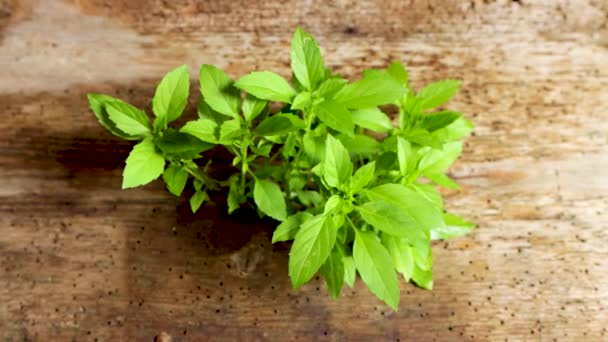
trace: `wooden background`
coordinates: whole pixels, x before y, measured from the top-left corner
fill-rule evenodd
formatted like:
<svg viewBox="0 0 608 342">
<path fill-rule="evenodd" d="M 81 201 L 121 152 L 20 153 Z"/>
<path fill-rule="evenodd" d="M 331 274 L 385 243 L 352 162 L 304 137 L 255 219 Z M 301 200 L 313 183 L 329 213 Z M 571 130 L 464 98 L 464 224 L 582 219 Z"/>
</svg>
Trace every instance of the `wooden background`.
<svg viewBox="0 0 608 342">
<path fill-rule="evenodd" d="M 43 341 L 262 340 L 523 341 L 608 341 L 608 4 L 607 0 L 422 1 L 192 1 L 74 0 L 68 1 L 0 0 L 0 341 L 38 340 Z M 130 145 L 105 132 L 88 109 L 85 94 L 91 91 L 110 93 L 147 108 L 159 77 L 175 66 L 188 62 L 193 80 L 201 63 L 215 63 L 236 77 L 255 69 L 270 69 L 289 76 L 289 39 L 298 24 L 316 35 L 329 65 L 353 79 L 366 67 L 383 67 L 396 58 L 408 64 L 415 86 L 451 76 L 463 80 L 463 91 L 451 104 L 474 121 L 478 128 L 451 174 L 463 185 L 461 191 L 446 193 L 448 208 L 477 222 L 480 227 L 470 236 L 432 246 L 436 255 L 436 289 L 430 293 L 403 282 L 400 312 L 391 312 L 360 283 L 333 302 L 319 279 L 296 291 L 291 289 L 287 274 L 287 245 L 270 245 L 272 225 L 245 214 L 228 218 L 221 202 L 192 216 L 185 199 L 170 196 L 159 182 L 141 189 L 122 191 L 120 176 Z"/>
</svg>

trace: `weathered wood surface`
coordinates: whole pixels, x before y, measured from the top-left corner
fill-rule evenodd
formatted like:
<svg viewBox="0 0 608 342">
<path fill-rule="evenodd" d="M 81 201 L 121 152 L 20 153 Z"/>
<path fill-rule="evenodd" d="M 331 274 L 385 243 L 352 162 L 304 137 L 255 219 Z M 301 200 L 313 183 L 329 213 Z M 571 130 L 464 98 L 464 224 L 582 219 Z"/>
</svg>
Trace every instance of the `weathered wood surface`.
<svg viewBox="0 0 608 342">
<path fill-rule="evenodd" d="M 163 332 L 175 340 L 478 340 L 599 341 L 608 339 L 608 27 L 608 4 L 605 0 L 555 1 L 321 1 L 174 1 L 80 0 L 63 1 L 0 0 L 0 339 L 4 341 L 114 340 L 151 341 Z M 403 283 L 400 312 L 391 312 L 359 284 L 335 302 L 328 298 L 321 280 L 314 281 L 298 291 L 291 290 L 287 275 L 287 245 L 270 245 L 271 226 L 248 217 L 227 217 L 221 204 L 192 216 L 184 199 L 171 198 L 160 183 L 136 190 L 120 191 L 120 173 L 130 145 L 103 131 L 87 108 L 85 94 L 90 91 L 107 92 L 146 107 L 158 78 L 176 64 L 190 63 L 192 75 L 201 63 L 215 63 L 236 77 L 254 69 L 271 69 L 288 76 L 288 43 L 295 26 L 305 26 L 319 39 L 328 63 L 352 79 L 365 67 L 383 67 L 396 58 L 408 63 L 416 86 L 450 76 L 464 80 L 463 90 L 452 106 L 470 115 L 478 129 L 468 141 L 461 161 L 451 170 L 463 190 L 446 194 L 449 208 L 478 222 L 479 230 L 467 237 L 433 246 L 436 257 L 436 289 L 431 293 Z"/>
</svg>

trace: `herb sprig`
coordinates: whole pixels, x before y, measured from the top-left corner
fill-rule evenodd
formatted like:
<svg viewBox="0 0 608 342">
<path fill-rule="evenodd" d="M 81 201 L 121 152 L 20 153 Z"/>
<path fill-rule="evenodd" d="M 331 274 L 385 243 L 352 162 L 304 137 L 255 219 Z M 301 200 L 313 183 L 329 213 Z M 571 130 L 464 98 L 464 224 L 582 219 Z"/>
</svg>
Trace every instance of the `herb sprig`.
<svg viewBox="0 0 608 342">
<path fill-rule="evenodd" d="M 252 72 L 235 81 L 223 71 L 211 65 L 203 65 L 199 73 L 200 95 L 197 118 L 178 128 L 171 124 L 183 114 L 189 94 L 188 68 L 184 65 L 168 73 L 158 85 L 152 103 L 153 120 L 143 111 L 119 99 L 99 94 L 88 94 L 91 108 L 102 125 L 115 135 L 124 139 L 138 141 L 128 156 L 123 173 L 123 189 L 147 184 L 162 176 L 170 193 L 179 197 L 189 183 L 194 190 L 189 202 L 194 213 L 209 199 L 209 191 L 228 191 L 227 202 L 229 213 L 244 205 L 253 205 L 261 216 L 268 216 L 280 222 L 272 237 L 272 243 L 294 240 L 289 256 L 289 276 L 295 289 L 307 282 L 319 272 L 324 278 L 331 296 L 337 299 L 344 283 L 353 288 L 357 273 L 372 292 L 396 311 L 399 301 L 398 274 L 424 288 L 431 289 L 433 285 L 431 240 L 458 237 L 473 229 L 475 225 L 458 216 L 445 212 L 442 197 L 436 186 L 457 190 L 458 186 L 445 172 L 462 152 L 462 141 L 473 129 L 472 123 L 454 110 L 432 110 L 442 106 L 457 93 L 461 83 L 453 79 L 435 82 L 415 92 L 410 85 L 408 72 L 400 62 L 394 62 L 384 70 L 366 70 L 361 79 L 351 83 L 326 67 L 317 43 L 309 33 L 298 28 L 293 37 L 291 47 L 292 84 L 278 74 L 268 71 Z M 219 180 L 210 176 L 212 159 L 205 158 L 205 152 L 221 145 L 233 155 L 234 174 Z M 394 107 L 398 114 L 394 124 L 381 108 Z M 280 111 L 271 110 L 270 103 L 282 103 Z"/>
</svg>

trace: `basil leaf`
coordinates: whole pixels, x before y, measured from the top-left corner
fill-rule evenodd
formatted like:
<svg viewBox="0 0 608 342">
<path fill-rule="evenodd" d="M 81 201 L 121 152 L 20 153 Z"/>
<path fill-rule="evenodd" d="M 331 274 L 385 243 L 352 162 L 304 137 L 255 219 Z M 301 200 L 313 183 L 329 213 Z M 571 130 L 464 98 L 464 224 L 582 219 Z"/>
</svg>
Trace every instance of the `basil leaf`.
<svg viewBox="0 0 608 342">
<path fill-rule="evenodd" d="M 332 298 L 337 299 L 339 296 L 344 283 L 344 265 L 342 259 L 342 254 L 338 249 L 334 247 L 331 251 L 325 262 L 319 270 L 325 280 L 328 291 L 332 297 Z"/>
<path fill-rule="evenodd" d="M 419 286 L 425 289 L 432 290 L 433 286 L 433 273 L 431 269 L 426 270 L 422 268 L 416 264 L 413 271 L 412 276 L 413 281 Z"/>
<path fill-rule="evenodd" d="M 256 118 L 257 116 L 261 114 L 266 107 L 267 101 L 259 99 L 254 96 L 248 93 L 243 103 L 242 108 L 245 119 L 249 122 Z"/>
<path fill-rule="evenodd" d="M 415 266 L 414 259 L 411 248 L 404 239 L 387 234 L 382 234 L 382 242 L 391 256 L 395 269 L 402 274 L 406 281 L 408 281 L 412 278 L 413 270 Z"/>
<path fill-rule="evenodd" d="M 466 137 L 473 131 L 474 127 L 473 123 L 464 117 L 461 117 L 449 125 L 443 128 L 437 130 L 432 133 L 440 140 L 445 141 L 452 141 L 459 140 Z"/>
<path fill-rule="evenodd" d="M 355 238 L 353 250 L 353 256 L 357 271 L 371 292 L 393 309 L 397 311 L 400 297 L 398 280 L 394 268 L 391 257 L 385 248 L 378 240 L 377 236 L 371 232 L 363 232 L 356 230 Z"/>
<path fill-rule="evenodd" d="M 416 97 L 418 101 L 417 105 L 423 110 L 440 106 L 444 104 L 452 98 L 458 91 L 460 87 L 460 81 L 454 80 L 444 80 L 438 82 L 432 83 L 422 89 L 417 93 Z"/>
<path fill-rule="evenodd" d="M 175 164 L 171 164 L 163 173 L 163 179 L 169 192 L 176 196 L 180 196 L 184 189 L 188 178 L 188 172 L 180 166 Z"/>
<path fill-rule="evenodd" d="M 168 123 L 180 117 L 186 106 L 189 94 L 189 78 L 187 65 L 183 65 L 173 70 L 165 75 L 157 87 L 152 103 L 152 108 L 156 118 L 154 126 L 162 129 L 166 128 Z"/>
<path fill-rule="evenodd" d="M 443 200 L 441 194 L 436 187 L 430 184 L 414 183 L 409 186 L 431 203 L 438 209 L 442 212 L 444 207 Z"/>
<path fill-rule="evenodd" d="M 433 132 L 437 130 L 445 127 L 451 124 L 462 116 L 460 113 L 448 111 L 444 111 L 435 113 L 422 115 L 420 124 L 422 128 L 430 132 Z"/>
<path fill-rule="evenodd" d="M 272 239 L 273 244 L 277 242 L 284 241 L 293 240 L 300 228 L 300 226 L 313 217 L 313 215 L 307 212 L 299 212 L 290 216 L 277 227 L 273 234 Z"/>
<path fill-rule="evenodd" d="M 242 196 L 241 192 L 239 178 L 237 174 L 237 177 L 231 177 L 231 178 L 227 200 L 228 208 L 228 212 L 229 214 L 240 207 L 240 206 L 245 200 L 244 196 Z"/>
<path fill-rule="evenodd" d="M 308 106 L 310 105 L 311 101 L 311 95 L 310 93 L 305 91 L 297 94 L 293 101 L 293 103 L 291 106 L 291 110 L 303 110 Z"/>
<path fill-rule="evenodd" d="M 469 233 L 475 228 L 475 224 L 466 220 L 460 216 L 448 213 L 443 213 L 443 219 L 445 223 L 445 227 L 439 227 L 435 229 L 431 230 L 431 239 L 449 239 L 457 237 L 463 236 Z"/>
<path fill-rule="evenodd" d="M 383 77 L 379 76 L 367 77 L 361 79 L 344 87 L 334 96 L 334 100 L 341 103 L 346 107 L 350 109 L 359 109 L 379 106 L 379 105 L 392 103 L 400 99 L 405 93 L 406 90 L 397 80 L 387 75 Z"/>
<path fill-rule="evenodd" d="M 430 180 L 443 188 L 455 190 L 460 189 L 460 187 L 456 182 L 446 175 L 442 173 L 438 173 L 428 172 L 423 175 L 426 177 Z"/>
<path fill-rule="evenodd" d="M 408 160 L 411 156 L 412 152 L 411 151 L 411 146 L 406 140 L 401 137 L 397 137 L 397 153 L 399 164 L 399 168 L 402 175 L 406 175 L 408 172 Z"/>
<path fill-rule="evenodd" d="M 169 129 L 164 132 L 163 136 L 158 139 L 156 143 L 160 150 L 164 152 L 180 159 L 190 160 L 200 158 L 200 153 L 210 149 L 215 145 L 203 141 L 189 134 L 183 132 L 179 132 L 172 129 Z"/>
<path fill-rule="evenodd" d="M 303 148 L 306 155 L 309 158 L 313 165 L 318 163 L 322 161 L 325 157 L 325 140 L 323 137 L 319 137 L 310 132 L 306 132 L 303 137 Z"/>
<path fill-rule="evenodd" d="M 291 114 L 276 114 L 265 119 L 254 129 L 253 133 L 260 136 L 269 136 L 281 134 L 305 128 L 305 123 L 300 118 L 295 115 Z"/>
<path fill-rule="evenodd" d="M 441 150 L 436 150 L 436 149 L 428 151 L 420 160 L 418 168 L 423 174 L 432 173 L 442 173 L 448 169 L 453 164 L 460 154 L 462 150 L 462 142 L 458 141 L 444 144 Z"/>
<path fill-rule="evenodd" d="M 180 132 L 186 133 L 191 135 L 203 141 L 211 143 L 219 143 L 219 128 L 218 124 L 214 121 L 210 119 L 206 118 L 200 118 L 200 119 L 186 123 L 186 125 L 180 129 Z"/>
<path fill-rule="evenodd" d="M 233 143 L 237 139 L 241 137 L 242 133 L 241 127 L 241 123 L 240 119 L 233 119 L 225 121 L 221 126 L 220 129 L 220 138 L 219 143 L 225 145 L 229 145 Z"/>
<path fill-rule="evenodd" d="M 393 129 L 393 125 L 390 119 L 386 114 L 376 107 L 369 108 L 365 108 L 352 111 L 352 117 L 354 124 L 355 124 L 363 128 L 371 130 L 377 132 L 388 132 Z"/>
<path fill-rule="evenodd" d="M 197 190 L 191 197 L 189 201 L 190 206 L 193 213 L 196 213 L 204 201 L 209 199 L 207 193 L 203 191 Z"/>
<path fill-rule="evenodd" d="M 343 259 L 344 273 L 344 281 L 351 289 L 352 287 L 353 289 L 356 278 L 356 268 L 352 256 L 348 256 L 347 258 L 346 255 Z"/>
<path fill-rule="evenodd" d="M 429 146 L 435 149 L 441 149 L 443 145 L 443 141 L 442 141 L 435 135 L 423 129 L 413 129 L 413 130 L 405 132 L 401 135 L 405 138 L 410 141 L 423 146 Z"/>
<path fill-rule="evenodd" d="M 339 132 L 341 132 L 351 136 L 354 134 L 354 125 L 351 113 L 348 109 L 338 102 L 331 100 L 325 100 L 314 107 L 314 112 L 317 117 L 329 127 Z"/>
<path fill-rule="evenodd" d="M 328 134 L 326 142 L 326 148 L 324 164 L 324 178 L 327 183 L 334 188 L 338 188 L 342 185 L 348 184 L 352 175 L 353 166 L 348 152 L 344 147 L 339 140 Z"/>
<path fill-rule="evenodd" d="M 290 103 L 295 93 L 294 91 L 285 79 L 275 73 L 267 71 L 261 71 L 257 72 L 253 72 L 240 78 L 235 84 L 236 87 L 245 91 L 260 99 L 279 102 Z"/>
<path fill-rule="evenodd" d="M 199 81 L 200 89 L 205 101 L 212 109 L 221 114 L 235 118 L 240 118 L 239 112 L 241 99 L 240 96 L 240 91 L 233 86 L 233 80 L 222 70 L 212 65 L 204 64 L 201 68 L 199 75 Z"/>
<path fill-rule="evenodd" d="M 325 72 L 324 65 L 320 50 L 315 40 L 311 35 L 299 28 L 295 32 L 291 44 L 291 50 L 290 54 L 291 60 L 291 66 L 293 73 L 301 85 L 310 90 L 314 89 L 319 82 L 323 80 Z"/>
<path fill-rule="evenodd" d="M 130 188 L 146 184 L 158 178 L 164 172 L 165 161 L 162 155 L 158 154 L 154 144 L 151 139 L 146 139 L 135 145 L 126 160 L 126 165 L 123 171 L 122 189 Z"/>
<path fill-rule="evenodd" d="M 368 135 L 358 134 L 351 136 L 344 134 L 340 134 L 336 136 L 349 152 L 351 154 L 355 156 L 365 157 L 369 157 L 381 151 L 380 145 L 377 140 Z"/>
<path fill-rule="evenodd" d="M 113 134 L 117 136 L 126 140 L 140 140 L 141 136 L 137 136 L 126 133 L 117 128 L 116 124 L 110 120 L 109 115 L 106 109 L 107 104 L 113 101 L 121 101 L 113 97 L 101 94 L 89 93 L 87 96 L 91 110 L 93 111 L 100 124 Z"/>
<path fill-rule="evenodd" d="M 387 69 L 388 74 L 399 81 L 402 85 L 408 86 L 409 82 L 409 74 L 401 62 L 397 61 L 391 63 Z"/>
<path fill-rule="evenodd" d="M 316 92 L 318 93 L 319 97 L 327 99 L 332 99 L 335 94 L 347 84 L 346 80 L 342 78 L 334 77 L 336 78 L 330 78 L 324 81 L 318 88 Z"/>
<path fill-rule="evenodd" d="M 351 191 L 356 194 L 360 191 L 370 183 L 374 176 L 375 168 L 375 161 L 374 161 L 362 166 L 356 171 L 351 180 L 350 187 Z"/>
<path fill-rule="evenodd" d="M 420 236 L 424 237 L 424 232 L 419 231 L 420 227 L 416 221 L 411 215 L 392 203 L 390 202 L 375 200 L 377 201 L 370 201 L 356 207 L 356 210 L 360 213 L 363 220 L 377 229 L 392 235 L 401 237 Z"/>
<path fill-rule="evenodd" d="M 402 211 L 413 217 L 419 227 L 423 229 L 428 238 L 431 229 L 445 226 L 439 210 L 430 202 L 414 191 L 400 184 L 384 184 L 365 191 L 365 195 L 372 201 L 381 201 L 398 206 Z"/>
<path fill-rule="evenodd" d="M 142 138 L 147 137 L 151 135 L 149 119 L 146 113 L 127 103 L 119 100 L 115 100 L 106 104 L 105 107 L 110 120 L 115 124 L 118 129 L 128 134 Z"/>
<path fill-rule="evenodd" d="M 314 217 L 305 222 L 300 228 L 295 237 L 289 256 L 289 273 L 294 289 L 298 287 L 312 278 L 323 264 L 325 262 L 333 247 L 336 239 L 336 230 L 334 222 L 331 218 L 321 214 Z"/>
<path fill-rule="evenodd" d="M 253 194 L 255 202 L 261 212 L 277 220 L 281 221 L 285 220 L 287 216 L 286 211 L 286 206 L 284 197 L 280 187 L 275 183 L 268 180 L 260 179 L 255 179 Z"/>
<path fill-rule="evenodd" d="M 324 215 L 332 215 L 340 211 L 342 207 L 343 203 L 343 201 L 340 195 L 332 195 L 332 196 L 328 198 L 325 204 L 324 213 Z"/>
</svg>

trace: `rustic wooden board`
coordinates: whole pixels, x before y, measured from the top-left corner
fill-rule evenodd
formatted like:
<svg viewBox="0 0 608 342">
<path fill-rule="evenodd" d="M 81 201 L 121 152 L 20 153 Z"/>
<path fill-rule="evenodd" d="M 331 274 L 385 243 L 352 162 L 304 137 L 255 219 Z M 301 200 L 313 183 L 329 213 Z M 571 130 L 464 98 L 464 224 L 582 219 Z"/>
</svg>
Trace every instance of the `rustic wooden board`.
<svg viewBox="0 0 608 342">
<path fill-rule="evenodd" d="M 74 0 L 68 1 L 0 0 L 0 207 L 0 339 L 4 341 L 31 340 L 235 340 L 535 340 L 596 341 L 608 339 L 608 81 L 608 4 L 605 0 L 555 1 L 333 1 L 180 1 Z M 322 281 L 316 280 L 297 291 L 291 290 L 286 271 L 288 245 L 270 245 L 271 225 L 246 214 L 228 218 L 221 202 L 192 216 L 185 200 L 169 196 L 159 182 L 145 188 L 120 191 L 120 174 L 130 145 L 103 131 L 87 108 L 86 92 L 107 92 L 147 107 L 158 78 L 172 67 L 188 62 L 193 76 L 201 63 L 215 63 L 236 77 L 254 69 L 271 69 L 288 76 L 288 42 L 295 26 L 303 25 L 319 39 L 328 63 L 352 79 L 367 67 L 383 67 L 396 58 L 408 63 L 416 86 L 450 76 L 464 80 L 463 91 L 452 104 L 476 122 L 476 134 L 467 141 L 464 155 L 451 172 L 463 189 L 446 194 L 449 208 L 479 223 L 478 231 L 467 237 L 436 245 L 436 289 L 431 293 L 403 283 L 400 312 L 391 312 L 359 283 L 336 302 L 328 298 Z"/>
</svg>

